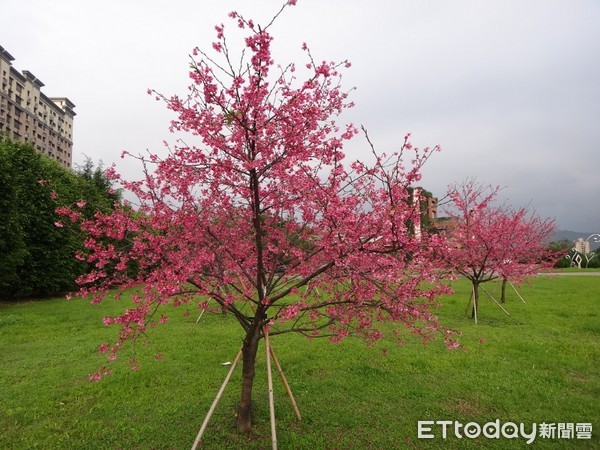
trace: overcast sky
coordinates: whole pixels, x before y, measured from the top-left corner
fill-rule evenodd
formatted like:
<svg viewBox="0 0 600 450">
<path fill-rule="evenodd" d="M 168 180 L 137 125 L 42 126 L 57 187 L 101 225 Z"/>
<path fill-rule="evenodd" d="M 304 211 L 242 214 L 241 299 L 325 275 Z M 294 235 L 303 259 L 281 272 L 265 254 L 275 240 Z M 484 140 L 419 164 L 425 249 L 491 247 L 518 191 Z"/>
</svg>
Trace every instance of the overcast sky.
<svg viewBox="0 0 600 450">
<path fill-rule="evenodd" d="M 351 60 L 352 68 L 344 74 L 344 88 L 356 87 L 352 97 L 357 106 L 345 118 L 366 128 L 379 151 L 397 150 L 405 133 L 411 132 L 415 146 L 442 145 L 443 151 L 433 157 L 424 170 L 423 186 L 442 198 L 448 184 L 472 177 L 489 184 L 505 186 L 501 197 L 516 207 L 528 205 L 544 217 L 554 217 L 560 229 L 600 233 L 600 0 L 298 0 L 298 6 L 288 9 L 272 29 L 277 62 L 304 62 L 300 46 L 306 40 L 316 60 Z M 107 165 L 115 161 L 120 172 L 135 178 L 139 173 L 136 162 L 119 159 L 122 149 L 135 153 L 150 149 L 162 149 L 162 141 L 171 139 L 167 127 L 172 114 L 145 93 L 149 87 L 168 95 L 187 92 L 189 54 L 194 46 L 210 49 L 216 23 L 235 28 L 226 15 L 234 9 L 259 23 L 267 23 L 283 2 L 279 0 L 102 0 L 3 0 L 0 16 L 0 45 L 15 57 L 14 68 L 28 70 L 44 82 L 47 96 L 66 96 L 75 103 L 74 161 L 81 164 L 84 154 Z M 349 158 L 367 157 L 367 146 L 360 137 L 346 148 Z"/>
</svg>

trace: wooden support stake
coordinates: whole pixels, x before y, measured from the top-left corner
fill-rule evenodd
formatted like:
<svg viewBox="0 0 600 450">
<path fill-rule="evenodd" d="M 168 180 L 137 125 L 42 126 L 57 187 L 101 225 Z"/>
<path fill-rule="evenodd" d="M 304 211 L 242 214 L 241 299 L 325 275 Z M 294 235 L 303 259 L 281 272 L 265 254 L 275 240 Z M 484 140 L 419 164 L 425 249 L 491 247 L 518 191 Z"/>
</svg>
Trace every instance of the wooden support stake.
<svg viewBox="0 0 600 450">
<path fill-rule="evenodd" d="M 277 450 L 277 441 L 276 434 L 275 417 L 274 398 L 272 378 L 271 363 L 271 354 L 268 333 L 267 329 L 263 328 L 265 340 L 266 350 L 267 374 L 268 383 L 269 403 L 270 414 L 271 430 L 272 446 L 273 450 Z"/>
<path fill-rule="evenodd" d="M 512 282 L 509 281 L 509 283 L 515 292 L 519 297 L 522 301 L 522 302 L 526 304 L 525 300 L 523 298 L 515 287 L 512 283 Z"/>
<path fill-rule="evenodd" d="M 510 316 L 510 315 L 494 298 L 494 297 L 489 294 L 485 288 L 481 287 L 482 290 L 487 294 L 489 298 L 493 300 L 496 305 L 500 307 L 505 313 L 506 315 Z"/>
<path fill-rule="evenodd" d="M 474 290 L 473 287 L 470 296 L 465 312 L 465 318 L 468 314 L 469 308 L 473 299 L 474 294 Z"/>
<path fill-rule="evenodd" d="M 230 379 L 233 372 L 242 354 L 242 349 L 240 349 L 220 389 L 207 414 L 196 438 L 192 446 L 192 450 L 196 450 L 196 449 L 200 442 L 202 436 L 215 409 L 219 402 L 223 392 Z"/>
<path fill-rule="evenodd" d="M 312 288 L 309 281 L 306 286 L 306 292 L 307 294 L 310 293 L 310 290 L 313 289 L 316 291 L 317 295 L 321 296 L 320 295 L 320 292 L 318 288 L 316 287 Z"/>
<path fill-rule="evenodd" d="M 475 288 L 473 285 L 472 290 L 473 302 L 474 308 L 473 306 L 475 324 L 477 324 L 477 300 L 475 296 Z"/>
<path fill-rule="evenodd" d="M 283 371 L 278 360 L 272 347 L 270 347 L 270 353 L 274 361 L 279 374 L 282 381 L 290 399 L 294 410 L 299 421 L 301 421 L 301 415 L 290 387 L 287 381 Z"/>
</svg>

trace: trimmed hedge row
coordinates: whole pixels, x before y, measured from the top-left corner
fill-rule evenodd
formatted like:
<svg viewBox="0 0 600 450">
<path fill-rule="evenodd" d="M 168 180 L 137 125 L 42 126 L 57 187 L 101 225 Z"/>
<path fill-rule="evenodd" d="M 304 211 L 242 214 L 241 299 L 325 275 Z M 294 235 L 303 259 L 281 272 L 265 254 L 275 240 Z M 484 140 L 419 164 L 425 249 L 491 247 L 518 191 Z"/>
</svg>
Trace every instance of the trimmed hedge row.
<svg viewBox="0 0 600 450">
<path fill-rule="evenodd" d="M 0 136 L 0 299 L 44 296 L 60 294 L 73 289 L 76 277 L 86 271 L 86 264 L 74 259 L 74 253 L 82 247 L 82 239 L 73 227 L 62 227 L 55 225 L 62 220 L 54 210 L 60 205 L 70 205 L 82 200 L 87 202 L 82 214 L 89 215 L 100 209 L 112 208 L 119 195 L 110 191 L 110 182 L 103 176 L 101 167 L 94 169 L 89 159 L 80 172 L 73 172 L 62 167 L 55 161 L 38 153 L 29 145 L 5 139 Z"/>
</svg>

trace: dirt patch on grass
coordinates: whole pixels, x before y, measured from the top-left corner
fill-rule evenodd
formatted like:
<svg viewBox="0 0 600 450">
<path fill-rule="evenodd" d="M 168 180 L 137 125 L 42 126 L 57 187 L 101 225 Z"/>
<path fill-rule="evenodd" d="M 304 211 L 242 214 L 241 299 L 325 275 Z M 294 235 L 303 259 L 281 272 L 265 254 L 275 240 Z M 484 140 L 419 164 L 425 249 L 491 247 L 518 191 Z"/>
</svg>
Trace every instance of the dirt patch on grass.
<svg viewBox="0 0 600 450">
<path fill-rule="evenodd" d="M 579 372 L 570 372 L 567 376 L 567 380 L 570 382 L 574 382 L 583 384 L 587 384 L 591 381 L 590 377 L 586 375 Z"/>
<path fill-rule="evenodd" d="M 473 399 L 450 399 L 440 404 L 440 406 L 451 413 L 451 415 L 454 414 L 458 417 L 466 417 L 479 416 L 486 413 L 491 412 L 481 405 L 480 405 L 478 401 Z"/>
</svg>

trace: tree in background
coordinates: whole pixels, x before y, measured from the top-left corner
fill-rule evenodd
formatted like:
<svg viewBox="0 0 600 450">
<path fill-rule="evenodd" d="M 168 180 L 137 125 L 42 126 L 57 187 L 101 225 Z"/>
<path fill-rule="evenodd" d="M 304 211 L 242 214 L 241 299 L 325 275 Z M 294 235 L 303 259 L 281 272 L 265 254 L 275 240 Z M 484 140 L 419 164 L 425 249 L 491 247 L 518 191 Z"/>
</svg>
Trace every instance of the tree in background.
<svg viewBox="0 0 600 450">
<path fill-rule="evenodd" d="M 551 267 L 556 261 L 556 253 L 547 246 L 548 239 L 555 230 L 554 222 L 548 219 L 544 220 L 524 208 L 514 210 L 505 206 L 492 206 L 500 188 L 481 185 L 472 179 L 461 184 L 450 186 L 449 194 L 453 209 L 447 212 L 456 225 L 449 235 L 450 247 L 447 257 L 449 266 L 457 273 L 469 279 L 473 286 L 472 296 L 473 302 L 471 317 L 475 319 L 478 311 L 480 294 L 480 284 L 499 279 L 517 283 L 547 267 Z"/>
<path fill-rule="evenodd" d="M 102 208 L 112 208 L 115 203 L 121 203 L 121 193 L 113 188 L 113 183 L 106 175 L 102 160 L 96 165 L 91 158 L 86 156 L 82 165 L 76 167 L 75 172 L 78 176 L 88 182 L 82 184 L 85 189 L 86 198 L 94 197 Z"/>
<path fill-rule="evenodd" d="M 60 197 L 62 201 L 72 205 L 80 204 L 80 213 L 92 217 L 94 211 L 110 209 L 113 199 L 107 191 L 99 189 L 91 182 L 61 167 L 54 161 L 38 153 L 29 145 L 2 139 L 0 143 L 0 255 L 0 298 L 55 295 L 73 289 L 75 285 L 75 279 L 84 272 L 87 265 L 83 262 L 75 260 L 72 256 L 75 251 L 84 247 L 81 237 L 64 228 L 56 211 L 57 203 L 53 197 Z"/>
<path fill-rule="evenodd" d="M 506 282 L 518 282 L 538 273 L 542 270 L 551 268 L 562 255 L 561 251 L 554 251 L 548 247 L 549 240 L 556 229 L 554 220 L 541 218 L 536 214 L 524 208 L 518 209 L 508 209 L 503 220 L 504 224 L 499 224 L 508 238 L 506 244 L 507 257 L 498 269 L 502 279 L 501 303 L 505 303 Z"/>
<path fill-rule="evenodd" d="M 593 258 L 591 258 L 588 262 L 588 266 L 586 267 L 593 268 L 599 268 L 600 266 L 600 247 L 593 251 Z"/>
<path fill-rule="evenodd" d="M 250 431 L 253 380 L 259 341 L 266 336 L 295 332 L 311 337 L 328 336 L 334 343 L 352 333 L 372 342 L 383 337 L 379 321 L 402 324 L 427 341 L 440 331 L 451 349 L 457 346 L 449 330 L 442 330 L 431 310 L 444 287 L 437 281 L 433 255 L 442 247 L 440 238 L 423 233 L 418 240 L 408 225 L 420 212 L 410 205 L 410 187 L 420 180 L 420 169 L 434 149 L 415 149 L 406 137 L 396 153 L 378 154 L 371 145 L 373 164 L 356 161 L 344 165 L 343 143 L 358 133 L 352 125 L 340 129 L 333 119 L 351 105 L 340 85 L 340 70 L 350 64 L 315 61 L 305 44 L 307 65 L 276 66 L 271 53 L 271 23 L 262 28 L 234 12 L 230 16 L 246 34 L 241 60 L 231 54 L 222 24 L 216 27 L 217 38 L 210 53 L 195 49 L 192 58 L 190 95 L 185 98 L 154 95 L 178 115 L 171 123 L 172 131 L 189 133 L 194 145 L 181 142 L 170 148 L 168 155 L 140 156 L 145 174 L 142 181 L 126 182 L 114 173 L 114 177 L 139 198 L 138 212 L 121 208 L 83 223 L 82 228 L 88 232 L 86 260 L 96 269 L 80 279 L 81 293 L 100 301 L 110 289 L 142 285 L 141 293 L 133 298 L 137 306 L 105 321 L 122 326 L 118 343 L 100 347 L 114 358 L 123 341 L 145 333 L 161 305 L 200 301 L 200 308 L 233 314 L 242 329 L 242 385 L 237 420 L 239 431 Z M 131 239 L 128 251 L 120 250 L 112 241 Z M 125 269 L 134 260 L 140 269 L 133 276 Z M 414 165 L 405 170 L 403 160 L 408 154 Z"/>
<path fill-rule="evenodd" d="M 567 268 L 571 266 L 572 256 L 572 252 L 574 245 L 573 241 L 566 239 L 558 241 L 554 241 L 549 244 L 549 249 L 554 252 L 558 255 L 563 255 L 555 262 L 554 268 Z"/>
</svg>

